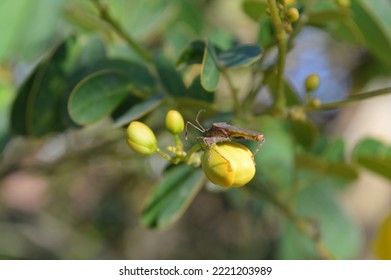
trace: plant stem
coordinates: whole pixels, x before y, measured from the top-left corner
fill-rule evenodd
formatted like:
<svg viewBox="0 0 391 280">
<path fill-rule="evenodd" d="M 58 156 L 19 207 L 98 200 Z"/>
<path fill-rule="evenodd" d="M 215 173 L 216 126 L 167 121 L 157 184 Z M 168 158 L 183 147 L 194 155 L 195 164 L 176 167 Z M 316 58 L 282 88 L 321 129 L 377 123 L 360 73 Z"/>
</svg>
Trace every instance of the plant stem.
<svg viewBox="0 0 391 280">
<path fill-rule="evenodd" d="M 266 83 L 266 76 L 261 69 L 263 63 L 265 59 L 268 55 L 268 50 L 265 50 L 262 56 L 258 62 L 257 63 L 251 74 L 251 83 L 252 83 L 250 87 L 249 92 L 244 102 L 243 106 L 244 112 L 251 112 L 252 106 L 257 95 L 261 89 Z M 259 74 L 263 74 L 262 77 L 257 77 L 261 75 Z"/>
<path fill-rule="evenodd" d="M 123 29 L 112 17 L 108 11 L 108 8 L 104 5 L 98 0 L 92 0 L 95 5 L 96 6 L 100 13 L 100 17 L 113 28 L 113 30 L 131 46 L 135 51 L 141 57 L 147 62 L 151 62 L 152 60 L 152 55 L 145 49 L 138 44 L 131 36 L 126 33 Z"/>
<path fill-rule="evenodd" d="M 156 150 L 156 154 L 157 152 L 160 156 L 169 161 L 175 163 L 173 160 L 173 158 L 169 156 L 169 155 L 165 153 L 161 150 L 158 148 Z"/>
<path fill-rule="evenodd" d="M 287 38 L 282 21 L 281 20 L 275 0 L 268 0 L 268 4 L 270 11 L 271 18 L 276 31 L 276 36 L 278 44 L 279 56 L 278 62 L 277 77 L 277 81 L 276 98 L 274 104 L 274 109 L 278 112 L 282 112 L 286 105 L 286 102 L 284 92 L 284 70 L 286 57 L 287 43 Z"/>
<path fill-rule="evenodd" d="M 338 108 L 353 102 L 364 100 L 368 98 L 379 96 L 391 93 L 391 87 L 387 87 L 389 88 L 385 88 L 368 92 L 351 96 L 341 101 L 334 102 L 330 103 L 322 104 L 317 107 L 306 106 L 303 108 L 307 111 L 312 111 L 329 110 Z"/>
<path fill-rule="evenodd" d="M 232 97 L 234 102 L 235 110 L 238 115 L 240 115 L 241 111 L 241 108 L 238 96 L 238 91 L 234 84 L 233 83 L 231 78 L 227 72 L 227 70 L 223 68 L 221 68 L 220 71 L 226 80 L 230 89 Z"/>
<path fill-rule="evenodd" d="M 271 193 L 267 191 L 261 189 L 257 187 L 251 188 L 263 197 L 261 198 L 267 199 L 271 203 L 278 209 L 295 225 L 298 230 L 312 240 L 318 252 L 322 259 L 334 259 L 331 253 L 327 249 L 323 243 L 319 235 L 318 231 L 318 227 L 312 222 L 308 219 L 301 217 L 297 216 L 293 209 L 289 207 L 283 203 L 276 197 Z"/>
</svg>

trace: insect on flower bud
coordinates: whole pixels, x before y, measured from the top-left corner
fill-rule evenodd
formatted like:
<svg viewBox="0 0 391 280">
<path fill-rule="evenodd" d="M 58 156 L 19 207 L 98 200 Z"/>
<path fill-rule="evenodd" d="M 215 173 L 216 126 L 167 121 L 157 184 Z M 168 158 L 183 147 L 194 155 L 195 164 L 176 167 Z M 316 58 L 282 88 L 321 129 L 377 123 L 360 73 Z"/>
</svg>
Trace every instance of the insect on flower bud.
<svg viewBox="0 0 391 280">
<path fill-rule="evenodd" d="M 127 129 L 127 138 L 126 140 L 129 146 L 135 151 L 139 153 L 144 155 L 148 155 L 152 154 L 156 151 L 157 147 L 157 141 L 154 133 L 148 126 L 141 122 L 137 121 L 132 121 L 129 125 Z"/>
<path fill-rule="evenodd" d="M 314 73 L 309 75 L 308 75 L 305 81 L 305 87 L 307 91 L 307 92 L 311 92 L 319 87 L 320 82 L 320 78 L 318 74 Z"/>
<path fill-rule="evenodd" d="M 248 148 L 238 143 L 232 142 L 225 142 L 221 143 L 213 144 L 207 147 L 201 158 L 202 167 L 209 180 L 215 184 L 224 187 L 241 187 L 248 183 L 255 175 L 255 164 L 253 160 L 252 153 Z"/>
<path fill-rule="evenodd" d="M 175 135 L 177 135 L 183 132 L 184 128 L 184 121 L 182 116 L 178 111 L 174 110 L 171 110 L 167 113 L 166 118 L 166 122 L 165 122 L 167 130 L 171 133 Z"/>
</svg>

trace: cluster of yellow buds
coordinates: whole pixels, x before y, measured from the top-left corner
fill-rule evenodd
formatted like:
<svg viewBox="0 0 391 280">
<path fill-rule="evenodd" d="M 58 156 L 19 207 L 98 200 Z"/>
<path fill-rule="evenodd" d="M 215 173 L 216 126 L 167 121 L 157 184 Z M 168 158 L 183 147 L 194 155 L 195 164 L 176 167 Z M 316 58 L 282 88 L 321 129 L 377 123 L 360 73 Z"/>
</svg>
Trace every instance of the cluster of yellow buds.
<svg viewBox="0 0 391 280">
<path fill-rule="evenodd" d="M 183 144 L 179 136 L 184 131 L 185 125 L 182 115 L 177 110 L 171 110 L 167 113 L 165 122 L 166 128 L 174 137 L 176 145 L 166 148 L 169 152 L 174 153 L 174 157 L 165 153 L 159 149 L 158 142 L 154 133 L 147 124 L 137 121 L 132 121 L 127 128 L 127 143 L 134 151 L 143 155 L 150 155 L 156 152 L 164 158 L 174 163 L 184 162 L 188 164 L 195 159 L 191 156 L 198 150 L 203 149 L 200 161 L 204 172 L 210 181 L 215 184 L 224 187 L 240 187 L 245 185 L 255 176 L 255 164 L 252 152 L 246 147 L 238 143 L 228 142 L 215 143 L 210 145 L 198 144 L 192 148 L 186 153 L 183 149 Z"/>
</svg>

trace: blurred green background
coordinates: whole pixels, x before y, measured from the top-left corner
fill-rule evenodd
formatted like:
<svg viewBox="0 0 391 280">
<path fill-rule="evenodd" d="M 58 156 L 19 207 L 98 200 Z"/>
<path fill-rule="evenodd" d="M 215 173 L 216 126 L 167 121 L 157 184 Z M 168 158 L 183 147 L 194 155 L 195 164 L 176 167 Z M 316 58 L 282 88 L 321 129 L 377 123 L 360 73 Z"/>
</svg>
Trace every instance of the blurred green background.
<svg viewBox="0 0 391 280">
<path fill-rule="evenodd" d="M 163 229 L 147 229 L 140 221 L 146 200 L 161 177 L 166 162 L 157 156 L 145 157 L 132 152 L 126 144 L 124 129 L 113 129 L 110 119 L 104 119 L 89 126 L 68 128 L 37 136 L 22 136 L 11 129 L 11 109 L 18 90 L 37 65 L 65 39 L 73 35 L 80 50 L 78 63 L 85 65 L 102 57 L 119 58 L 144 64 L 141 58 L 99 18 L 96 8 L 88 0 L 2 0 L 0 4 L 0 207 L 0 258 L 7 259 L 301 259 L 318 258 L 309 247 L 313 246 L 267 199 L 263 200 L 246 189 L 221 190 L 209 184 L 201 190 L 177 222 Z M 265 176 L 265 182 L 271 178 L 283 184 L 292 176 L 299 176 L 304 190 L 295 199 L 297 214 L 322 221 L 320 236 L 328 248 L 338 259 L 376 259 L 371 246 L 379 224 L 391 209 L 390 164 L 382 162 L 368 171 L 356 166 L 360 176 L 350 176 L 351 152 L 363 138 L 375 137 L 379 142 L 366 144 L 380 148 L 372 153 L 389 160 L 391 136 L 391 97 L 387 95 L 335 110 L 313 113 L 311 117 L 320 135 L 311 152 L 326 160 L 321 162 L 305 156 L 296 159 L 307 168 L 320 163 L 323 175 L 315 176 L 307 170 L 285 172 L 285 166 L 257 166 Z M 321 84 L 314 96 L 325 102 L 339 101 L 347 95 L 391 86 L 390 74 L 391 66 L 391 40 L 390 1 L 353 1 L 349 17 L 339 10 L 336 1 L 310 1 L 292 1 L 300 10 L 311 2 L 314 11 L 307 27 L 301 30 L 287 56 L 286 79 L 298 96 L 305 97 L 304 80 L 309 73 L 317 72 L 321 78 Z M 269 38 L 266 23 L 257 18 L 257 1 L 225 0 L 113 0 L 105 2 L 113 16 L 128 34 L 154 53 L 161 52 L 173 62 L 193 40 L 206 38 L 222 49 L 245 43 L 259 43 L 266 49 Z M 276 121 L 263 121 L 266 139 L 278 139 L 265 145 L 259 156 L 271 163 L 276 156 L 288 162 L 294 138 Z M 166 144 L 168 136 L 160 131 L 167 106 L 156 108 L 147 120 L 159 133 L 159 140 Z M 214 97 L 219 110 L 229 111 L 233 103 L 227 96 L 228 83 L 222 82 Z M 245 68 L 232 71 L 232 78 L 241 93 L 250 82 L 250 74 Z M 183 79 L 186 85 L 190 84 L 198 68 L 183 70 Z M 267 90 L 261 90 L 257 99 L 260 106 L 271 102 Z M 326 165 L 344 159 L 344 172 Z M 12 114 L 13 119 L 29 117 L 29 113 L 16 110 Z M 184 110 L 185 119 L 194 121 L 196 111 Z M 301 135 L 301 141 L 310 143 L 312 135 Z M 270 63 L 275 59 L 271 51 Z"/>
</svg>

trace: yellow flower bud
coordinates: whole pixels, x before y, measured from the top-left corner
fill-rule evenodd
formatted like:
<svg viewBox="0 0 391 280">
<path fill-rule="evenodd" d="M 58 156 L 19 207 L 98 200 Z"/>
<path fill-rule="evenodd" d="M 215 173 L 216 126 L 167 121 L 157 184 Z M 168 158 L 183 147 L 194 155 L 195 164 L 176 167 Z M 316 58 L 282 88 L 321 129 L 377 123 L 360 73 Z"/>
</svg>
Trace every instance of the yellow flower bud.
<svg viewBox="0 0 391 280">
<path fill-rule="evenodd" d="M 297 8 L 292 7 L 290 8 L 286 11 L 285 18 L 288 22 L 292 23 L 297 21 L 298 20 L 300 16 L 299 12 Z"/>
<path fill-rule="evenodd" d="M 305 85 L 307 92 L 310 92 L 318 88 L 320 83 L 320 78 L 318 74 L 314 73 L 309 75 L 308 75 L 305 81 Z"/>
<path fill-rule="evenodd" d="M 379 259 L 387 260 L 391 260 L 391 213 L 390 213 L 383 222 L 379 228 L 377 233 L 377 237 L 374 243 L 374 249 L 375 253 Z"/>
<path fill-rule="evenodd" d="M 177 135 L 183 132 L 184 128 L 184 121 L 182 116 L 178 111 L 174 110 L 171 110 L 167 113 L 166 118 L 166 122 L 165 122 L 167 130 L 171 133 L 175 135 Z"/>
<path fill-rule="evenodd" d="M 222 142 L 224 143 L 213 144 L 209 147 L 207 147 L 201 158 L 202 167 L 209 180 L 215 184 L 225 187 L 240 187 L 248 183 L 255 175 L 255 164 L 253 160 L 252 153 L 248 148 L 238 143 L 232 142 Z"/>
<path fill-rule="evenodd" d="M 351 4 L 351 1 L 349 0 L 335 0 L 336 4 L 341 8 L 349 8 Z"/>
<path fill-rule="evenodd" d="M 321 103 L 320 99 L 316 98 L 315 99 L 311 99 L 310 104 L 311 107 L 314 108 L 319 108 L 321 104 Z"/>
<path fill-rule="evenodd" d="M 135 151 L 139 153 L 144 155 L 148 155 L 152 154 L 156 151 L 157 147 L 157 141 L 154 133 L 148 126 L 141 122 L 137 121 L 132 121 L 129 125 L 127 129 L 127 142 L 130 147 Z"/>
</svg>

